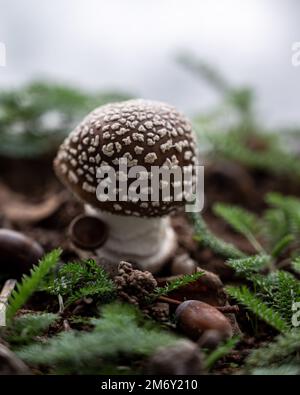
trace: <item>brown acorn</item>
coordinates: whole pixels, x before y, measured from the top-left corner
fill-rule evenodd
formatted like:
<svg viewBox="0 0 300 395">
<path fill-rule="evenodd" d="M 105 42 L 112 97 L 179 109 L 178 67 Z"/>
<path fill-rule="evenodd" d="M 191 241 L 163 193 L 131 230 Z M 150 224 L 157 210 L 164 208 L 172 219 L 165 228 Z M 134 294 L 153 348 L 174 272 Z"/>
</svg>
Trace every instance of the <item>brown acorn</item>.
<svg viewBox="0 0 300 395">
<path fill-rule="evenodd" d="M 219 311 L 214 307 L 206 303 L 196 300 L 189 300 L 180 304 L 176 310 L 175 315 L 177 322 L 177 327 L 189 337 L 193 340 L 198 340 L 203 333 L 208 330 L 216 330 L 224 340 L 232 336 L 232 328 L 227 318 Z"/>
</svg>

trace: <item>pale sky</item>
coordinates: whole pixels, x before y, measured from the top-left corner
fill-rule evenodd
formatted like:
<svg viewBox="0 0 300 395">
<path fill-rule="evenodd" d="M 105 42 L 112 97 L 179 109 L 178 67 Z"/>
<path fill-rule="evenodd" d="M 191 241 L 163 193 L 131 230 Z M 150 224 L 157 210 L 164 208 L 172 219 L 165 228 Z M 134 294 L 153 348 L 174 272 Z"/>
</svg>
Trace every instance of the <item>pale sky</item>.
<svg viewBox="0 0 300 395">
<path fill-rule="evenodd" d="M 74 84 L 90 89 L 119 89 L 141 97 L 167 101 L 192 114 L 198 109 L 208 108 L 215 101 L 215 96 L 204 82 L 198 80 L 175 62 L 176 55 L 182 51 L 188 51 L 221 69 L 227 78 L 235 84 L 251 85 L 256 89 L 260 114 L 269 125 L 300 124 L 300 69 L 291 65 L 291 48 L 293 43 L 300 40 L 300 2 L 295 0 L 98 0 L 0 0 L 0 41 L 6 45 L 7 65 L 0 68 L 0 88 L 15 86 L 35 78 L 43 77 Z"/>
</svg>

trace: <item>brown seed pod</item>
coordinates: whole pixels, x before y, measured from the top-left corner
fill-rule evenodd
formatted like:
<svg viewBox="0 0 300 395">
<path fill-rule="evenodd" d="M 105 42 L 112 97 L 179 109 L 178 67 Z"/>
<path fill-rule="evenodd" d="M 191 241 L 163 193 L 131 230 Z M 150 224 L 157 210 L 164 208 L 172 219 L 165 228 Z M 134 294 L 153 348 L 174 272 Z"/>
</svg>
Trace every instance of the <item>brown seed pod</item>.
<svg viewBox="0 0 300 395">
<path fill-rule="evenodd" d="M 44 251 L 40 244 L 19 232 L 7 229 L 0 229 L 0 256 L 1 260 L 0 269 L 0 274 L 6 276 L 18 279 L 25 273 L 29 271 L 32 266 L 38 263 L 39 259 L 44 255 Z"/>
<path fill-rule="evenodd" d="M 91 251 L 96 249 L 103 245 L 106 241 L 108 237 L 108 228 L 106 224 L 98 218 L 94 216 L 82 215 L 78 215 L 71 223 L 69 229 L 69 234 L 71 239 L 75 246 L 82 249 Z"/>
<path fill-rule="evenodd" d="M 197 340 L 202 335 L 204 331 L 213 329 L 219 332 L 225 339 L 232 336 L 232 329 L 230 323 L 224 315 L 214 307 L 201 301 L 193 300 L 189 300 L 180 304 L 176 310 L 175 314 L 177 322 L 177 327 L 189 337 L 194 340 Z"/>
</svg>

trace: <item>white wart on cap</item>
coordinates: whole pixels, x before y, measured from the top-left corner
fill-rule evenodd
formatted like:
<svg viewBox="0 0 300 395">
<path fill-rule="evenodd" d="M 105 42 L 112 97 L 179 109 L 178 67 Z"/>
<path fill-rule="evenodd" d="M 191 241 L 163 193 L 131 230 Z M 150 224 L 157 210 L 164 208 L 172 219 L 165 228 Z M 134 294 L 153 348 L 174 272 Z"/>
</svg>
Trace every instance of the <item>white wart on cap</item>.
<svg viewBox="0 0 300 395">
<path fill-rule="evenodd" d="M 102 106 L 91 112 L 67 138 L 61 146 L 54 163 L 55 170 L 58 176 L 81 200 L 97 209 L 121 215 L 152 217 L 165 215 L 186 201 L 172 201 L 146 202 L 119 201 L 115 202 L 101 202 L 97 199 L 96 190 L 99 181 L 96 176 L 98 168 L 102 166 L 112 166 L 117 172 L 120 158 L 127 158 L 128 166 L 144 166 L 149 173 L 152 166 L 183 167 L 196 164 L 196 147 L 195 140 L 191 125 L 187 118 L 173 107 L 164 103 L 137 99 Z"/>
</svg>

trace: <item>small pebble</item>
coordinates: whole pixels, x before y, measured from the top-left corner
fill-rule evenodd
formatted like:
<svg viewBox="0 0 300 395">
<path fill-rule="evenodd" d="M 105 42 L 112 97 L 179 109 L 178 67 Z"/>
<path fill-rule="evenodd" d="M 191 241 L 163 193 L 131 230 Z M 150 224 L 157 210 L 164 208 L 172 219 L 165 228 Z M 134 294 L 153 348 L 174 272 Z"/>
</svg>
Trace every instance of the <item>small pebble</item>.
<svg viewBox="0 0 300 395">
<path fill-rule="evenodd" d="M 216 349 L 225 339 L 226 341 L 226 335 L 224 338 L 224 333 L 218 330 L 214 329 L 210 329 L 205 331 L 204 332 L 200 337 L 197 343 L 198 343 L 199 347 L 202 348 L 212 350 Z"/>
<path fill-rule="evenodd" d="M 7 229 L 0 229 L 0 274 L 12 278 L 19 279 L 24 273 L 28 273 L 32 266 L 37 264 L 44 254 L 44 250 L 39 243 L 19 232 Z"/>
<path fill-rule="evenodd" d="M 171 267 L 171 271 L 172 275 L 191 274 L 195 273 L 197 270 L 197 266 L 196 262 L 192 259 L 190 258 L 188 254 L 183 254 L 176 256 L 173 261 Z"/>
</svg>

